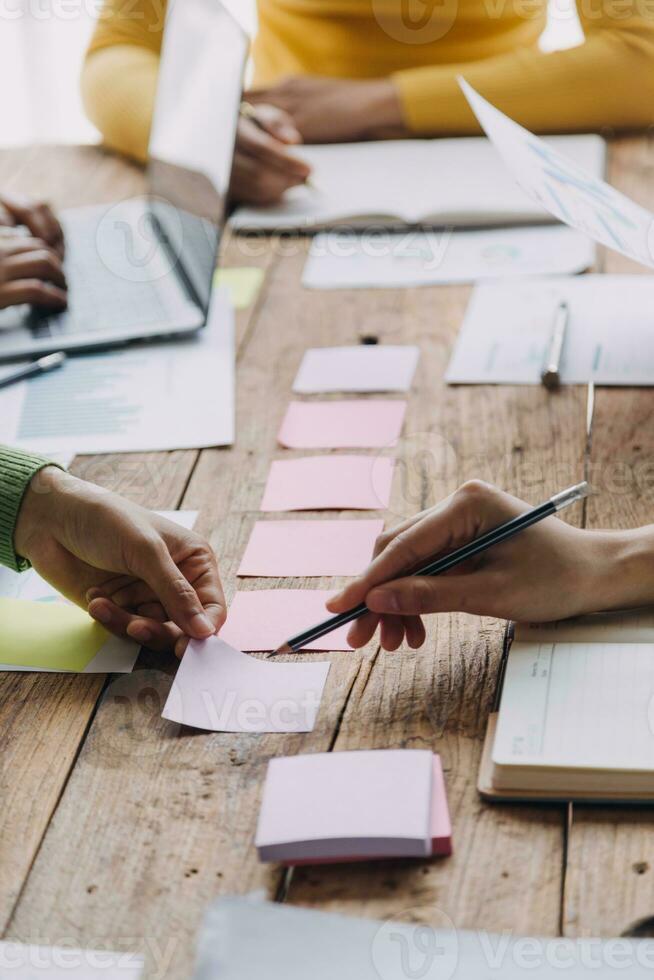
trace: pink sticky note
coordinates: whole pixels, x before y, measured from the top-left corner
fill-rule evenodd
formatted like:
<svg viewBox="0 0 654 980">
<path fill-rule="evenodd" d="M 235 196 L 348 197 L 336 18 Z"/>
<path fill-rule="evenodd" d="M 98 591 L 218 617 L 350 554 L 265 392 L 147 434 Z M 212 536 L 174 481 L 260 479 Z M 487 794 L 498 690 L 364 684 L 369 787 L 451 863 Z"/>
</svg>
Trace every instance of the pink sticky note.
<svg viewBox="0 0 654 980">
<path fill-rule="evenodd" d="M 273 651 L 291 637 L 323 621 L 331 615 L 325 608 L 325 603 L 335 592 L 327 590 L 257 590 L 237 593 L 229 609 L 227 620 L 220 632 L 220 637 L 227 643 L 241 650 L 252 651 Z M 346 639 L 347 625 L 306 646 L 307 650 L 336 651 L 352 650 Z"/>
<path fill-rule="evenodd" d="M 293 402 L 289 405 L 278 435 L 278 441 L 284 447 L 297 449 L 379 448 L 396 445 L 401 432 L 406 410 L 406 402 L 387 400 L 312 402 Z"/>
<path fill-rule="evenodd" d="M 261 505 L 261 511 L 341 509 L 377 510 L 386 508 L 389 502 L 394 464 L 394 459 L 378 456 L 345 456 L 329 455 L 277 461 L 273 461 Z"/>
<path fill-rule="evenodd" d="M 231 647 L 220 637 L 212 637 L 205 641 L 191 641 L 182 659 L 162 714 L 164 718 L 181 724 L 212 731 L 247 732 L 303 732 L 313 730 L 330 666 L 329 662 L 294 663 L 260 660 Z"/>
<path fill-rule="evenodd" d="M 294 521 L 260 521 L 255 524 L 238 572 L 240 576 L 272 577 L 357 575 L 366 568 L 372 558 L 375 541 L 383 529 L 383 520 L 300 520 Z"/>
<path fill-rule="evenodd" d="M 452 829 L 446 790 L 440 755 L 434 754 L 433 761 L 431 821 L 432 854 L 437 855 L 448 855 L 452 853 Z"/>
<path fill-rule="evenodd" d="M 429 750 L 392 749 L 320 753 L 278 758 L 269 761 L 255 841 L 261 859 L 297 863 L 389 857 L 428 857 L 433 852 L 430 831 L 431 819 L 433 756 Z"/>
</svg>

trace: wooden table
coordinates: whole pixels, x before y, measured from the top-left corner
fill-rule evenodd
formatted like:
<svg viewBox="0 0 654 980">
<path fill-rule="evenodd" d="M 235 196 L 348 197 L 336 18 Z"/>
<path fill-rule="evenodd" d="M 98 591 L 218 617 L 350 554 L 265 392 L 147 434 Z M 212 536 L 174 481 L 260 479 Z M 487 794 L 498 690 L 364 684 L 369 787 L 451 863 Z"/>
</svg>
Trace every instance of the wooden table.
<svg viewBox="0 0 654 980">
<path fill-rule="evenodd" d="M 206 734 L 176 728 L 159 717 L 175 664 L 144 652 L 133 675 L 116 677 L 0 674 L 0 936 L 24 940 L 145 951 L 148 977 L 189 977 L 196 931 L 206 904 L 217 895 L 262 889 L 275 900 L 356 915 L 441 923 L 552 936 L 648 934 L 654 930 L 654 811 L 639 809 L 482 804 L 475 789 L 484 726 L 495 692 L 504 624 L 463 615 L 432 617 L 424 650 L 384 654 L 376 647 L 331 656 L 333 665 L 315 732 L 295 736 Z M 586 390 L 572 387 L 552 395 L 538 387 L 445 387 L 442 378 L 470 290 L 460 287 L 326 293 L 302 291 L 300 280 L 307 242 L 257 239 L 227 244 L 225 262 L 266 267 L 265 283 L 257 303 L 238 318 L 238 436 L 234 449 L 77 458 L 74 472 L 152 508 L 198 508 L 200 528 L 218 552 L 228 599 L 236 587 L 235 571 L 253 524 L 271 459 L 280 456 L 274 440 L 302 352 L 309 345 L 350 344 L 369 333 L 386 342 L 419 344 L 422 358 L 412 392 L 388 522 L 434 502 L 469 477 L 482 477 L 535 502 L 588 474 L 602 494 L 566 516 L 589 527 L 635 527 L 654 518 L 654 393 L 649 389 L 598 390 L 592 443 L 585 435 Z M 433 747 L 443 758 L 454 826 L 455 854 L 451 859 L 284 871 L 259 864 L 252 844 L 260 790 L 268 759 L 276 755 L 360 747 Z M 141 190 L 140 171 L 93 148 L 52 148 L 1 153 L 0 185 L 48 196 L 58 206 L 116 200 Z M 654 207 L 654 141 L 625 137 L 611 145 L 611 180 L 645 204 Z M 334 581 L 245 581 L 238 588 L 288 586 L 329 587 Z M 606 271 L 641 271 L 614 254 L 601 257 Z"/>
</svg>

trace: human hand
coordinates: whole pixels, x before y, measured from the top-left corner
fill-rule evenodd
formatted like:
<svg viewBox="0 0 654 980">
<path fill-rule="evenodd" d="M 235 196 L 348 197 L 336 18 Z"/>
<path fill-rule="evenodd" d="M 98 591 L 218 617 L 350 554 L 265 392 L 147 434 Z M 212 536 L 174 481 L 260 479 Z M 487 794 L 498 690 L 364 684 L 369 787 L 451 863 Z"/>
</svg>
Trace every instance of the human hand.
<svg viewBox="0 0 654 980">
<path fill-rule="evenodd" d="M 276 203 L 289 188 L 305 183 L 311 172 L 309 165 L 286 148 L 301 143 L 301 138 L 291 118 L 280 109 L 267 105 L 260 105 L 251 109 L 251 117 L 241 116 L 239 120 L 230 189 L 231 195 L 236 201 L 263 205 Z"/>
<path fill-rule="evenodd" d="M 30 561 L 38 573 L 70 600 L 87 609 L 90 615 L 114 634 L 133 639 L 155 650 L 173 650 L 180 657 L 189 638 L 204 639 L 220 630 L 227 614 L 216 558 L 210 546 L 200 536 L 96 486 L 76 478 L 53 467 L 47 467 L 33 477 L 20 510 L 14 538 L 16 552 Z"/>
<path fill-rule="evenodd" d="M 29 304 L 38 308 L 55 311 L 61 311 L 67 307 L 67 283 L 60 256 L 44 240 L 15 233 L 0 234 L 0 309 L 22 304 Z"/>
<path fill-rule="evenodd" d="M 552 516 L 440 576 L 430 577 L 410 576 L 410 571 L 434 556 L 446 554 L 529 509 L 527 503 L 484 483 L 472 480 L 436 506 L 413 517 L 380 537 L 371 566 L 326 605 L 331 612 L 340 613 L 364 601 L 371 612 L 352 624 L 348 641 L 355 647 L 366 645 L 381 622 L 381 645 L 388 650 L 396 650 L 405 639 L 413 649 L 422 645 L 426 637 L 420 614 L 458 611 L 521 621 L 543 622 L 633 603 L 616 583 L 616 566 L 626 542 L 611 532 L 578 530 Z"/>
<path fill-rule="evenodd" d="M 0 197 L 0 225 L 13 226 L 24 226 L 34 237 L 43 241 L 62 258 L 64 253 L 64 235 L 62 227 L 48 203 L 31 199 L 21 195 L 2 193 Z"/>
<path fill-rule="evenodd" d="M 310 76 L 294 76 L 266 88 L 249 92 L 246 97 L 253 104 L 264 102 L 284 110 L 292 119 L 303 140 L 308 143 L 342 142 L 371 139 L 396 138 L 406 134 L 399 95 L 393 82 L 387 79 L 349 80 Z"/>
</svg>

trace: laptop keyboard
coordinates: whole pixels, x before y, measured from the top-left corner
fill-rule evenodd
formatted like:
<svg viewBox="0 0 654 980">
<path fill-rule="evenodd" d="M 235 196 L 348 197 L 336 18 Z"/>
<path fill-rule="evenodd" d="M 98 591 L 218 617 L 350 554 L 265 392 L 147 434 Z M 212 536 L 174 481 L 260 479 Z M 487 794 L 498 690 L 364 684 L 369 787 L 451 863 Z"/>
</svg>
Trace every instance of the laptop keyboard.
<svg viewBox="0 0 654 980">
<path fill-rule="evenodd" d="M 35 338 L 52 337 L 81 332 L 110 332 L 116 329 L 166 327 L 187 319 L 190 311 L 197 312 L 197 308 L 187 299 L 164 251 L 160 249 L 143 264 L 129 260 L 124 228 L 102 228 L 101 239 L 97 232 L 98 225 L 85 214 L 84 219 L 65 223 L 67 245 L 64 265 L 69 283 L 68 310 L 54 316 L 34 313 L 29 327 Z"/>
</svg>

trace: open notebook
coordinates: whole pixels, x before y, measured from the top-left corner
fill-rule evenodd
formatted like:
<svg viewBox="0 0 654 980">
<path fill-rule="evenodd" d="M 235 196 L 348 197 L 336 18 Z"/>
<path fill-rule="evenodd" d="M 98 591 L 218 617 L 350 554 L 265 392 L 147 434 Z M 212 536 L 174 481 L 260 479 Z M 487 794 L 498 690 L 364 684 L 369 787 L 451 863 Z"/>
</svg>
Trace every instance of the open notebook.
<svg viewBox="0 0 654 980">
<path fill-rule="evenodd" d="M 289 190 L 278 205 L 263 207 L 240 207 L 231 218 L 232 228 L 245 231 L 285 229 L 303 231 L 346 225 L 352 227 L 376 224 L 386 227 L 425 225 L 484 226 L 551 222 L 553 218 L 519 187 L 490 142 L 484 136 L 458 139 L 406 140 L 303 146 L 296 151 L 312 166 L 311 184 Z M 604 175 L 606 145 L 601 137 L 592 134 L 551 137 L 546 141 L 597 177 Z"/>
<path fill-rule="evenodd" d="M 261 861 L 278 861 L 289 864 L 345 862 L 385 858 L 424 857 L 451 854 L 451 826 L 440 757 L 428 751 L 400 749 L 319 753 L 272 759 L 268 766 L 256 836 L 256 844 Z"/>
<path fill-rule="evenodd" d="M 478 789 L 488 799 L 564 799 L 621 802 L 654 801 L 654 609 L 622 613 L 603 614 L 542 626 L 517 626 L 513 644 L 508 654 L 498 715 L 490 716 Z"/>
</svg>

